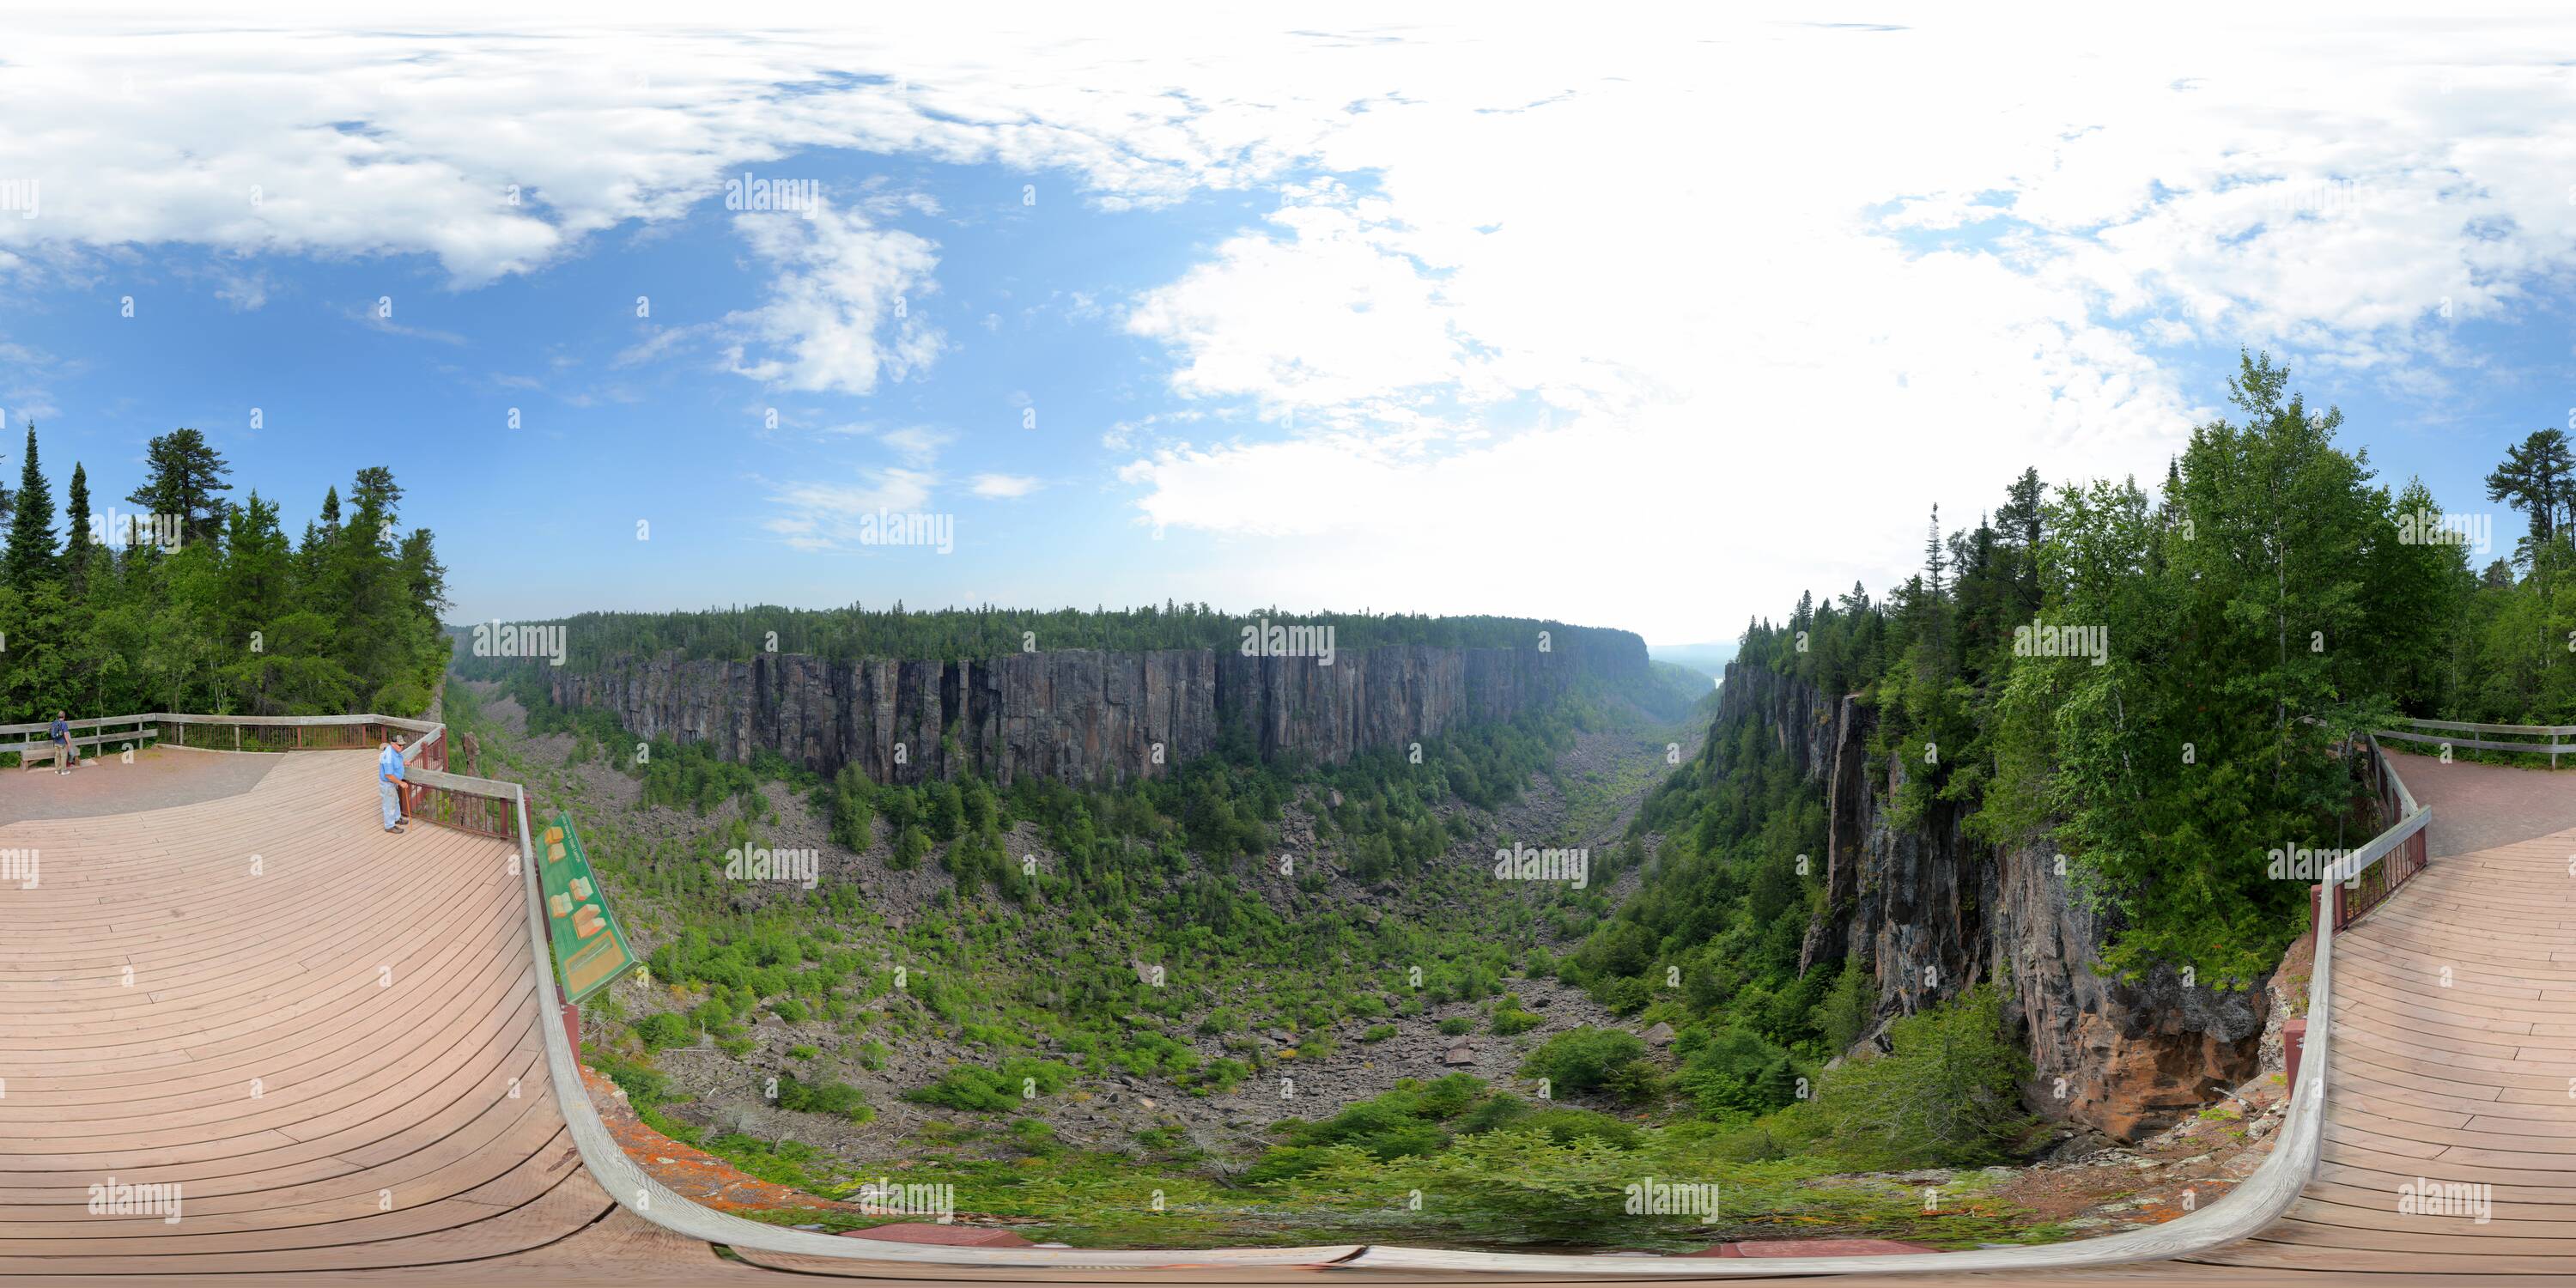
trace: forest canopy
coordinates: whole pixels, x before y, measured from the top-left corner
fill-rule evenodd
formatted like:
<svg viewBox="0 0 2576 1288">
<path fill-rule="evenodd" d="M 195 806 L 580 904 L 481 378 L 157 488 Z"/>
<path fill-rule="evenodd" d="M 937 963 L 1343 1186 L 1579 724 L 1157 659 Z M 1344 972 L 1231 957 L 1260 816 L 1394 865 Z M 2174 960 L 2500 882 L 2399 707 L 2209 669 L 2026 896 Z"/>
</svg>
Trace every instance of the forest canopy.
<svg viewBox="0 0 2576 1288">
<path fill-rule="evenodd" d="M 383 466 L 357 470 L 346 499 L 333 487 L 295 541 L 282 530 L 280 505 L 254 488 L 231 500 L 230 467 L 197 430 L 182 428 L 150 440 L 144 482 L 117 506 L 94 511 L 85 466 L 74 463 L 59 511 L 30 423 L 13 487 L 0 487 L 7 540 L 0 567 L 0 723 L 30 723 L 65 709 L 76 719 L 157 711 L 268 715 L 376 712 L 416 716 L 428 706 L 449 652 L 437 618 L 445 606 L 444 574 L 427 528 L 399 531 L 402 489 Z"/>
<path fill-rule="evenodd" d="M 2576 708 L 2563 642 L 2576 627 L 2576 599 L 2560 605 L 2551 591 L 2566 579 L 2569 489 L 2563 443 L 2524 448 L 2492 482 L 2494 496 L 2559 516 L 2520 552 L 2521 579 L 2501 560 L 2482 577 L 2420 480 L 2393 491 L 2376 481 L 2366 453 L 2339 448 L 2340 412 L 2309 407 L 2267 356 L 2246 355 L 2228 390 L 2237 416 L 2197 428 L 2153 495 L 2132 480 L 2044 485 L 2034 469 L 2012 482 L 1994 513 L 1945 533 L 1935 510 L 1921 571 L 1878 601 L 1858 585 L 1835 601 L 1803 597 L 1786 622 L 1754 621 L 1742 637 L 1744 663 L 1809 680 L 1827 694 L 1856 693 L 1877 719 L 1870 749 L 1905 766 L 1894 809 L 1908 823 L 1942 811 L 1988 843 L 2055 845 L 2111 932 L 2105 964 L 2124 973 L 2159 963 L 2193 967 L 2204 981 L 2243 983 L 2260 977 L 2299 930 L 2305 888 L 2268 877 L 2258 856 L 2287 837 L 2357 847 L 2375 829 L 2359 816 L 2347 749 L 2398 714 L 2455 719 L 2566 719 Z"/>
</svg>

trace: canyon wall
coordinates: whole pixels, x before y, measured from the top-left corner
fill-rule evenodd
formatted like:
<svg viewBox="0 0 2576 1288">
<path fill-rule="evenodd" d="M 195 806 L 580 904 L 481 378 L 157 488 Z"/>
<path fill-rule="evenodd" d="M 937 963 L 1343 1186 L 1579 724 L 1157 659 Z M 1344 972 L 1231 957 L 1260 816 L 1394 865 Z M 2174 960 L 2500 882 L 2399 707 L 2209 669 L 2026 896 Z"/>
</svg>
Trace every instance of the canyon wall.
<svg viewBox="0 0 2576 1288">
<path fill-rule="evenodd" d="M 1807 928 L 1800 969 L 1839 969 L 1841 959 L 1861 960 L 1877 981 L 1879 1026 L 1990 980 L 2009 987 L 2010 1013 L 2037 1068 L 2025 1098 L 2042 1115 L 2084 1123 L 2125 1141 L 2161 1127 L 2257 1075 L 2266 1010 L 2261 984 L 2239 991 L 2187 985 L 2167 967 L 2126 983 L 2096 971 L 2107 927 L 2074 890 L 2047 841 L 1995 847 L 1964 835 L 1958 806 L 1936 800 L 1913 827 L 1898 826 L 1886 809 L 1909 769 L 1903 755 L 1872 756 L 1868 747 L 1876 712 L 1851 695 L 1828 698 L 1806 682 L 1741 663 L 1728 664 L 1715 727 L 1754 720 L 1827 796 L 1828 838 L 1823 862 L 1828 906 Z M 1721 774 L 1728 741 L 1712 738 Z"/>
<path fill-rule="evenodd" d="M 1643 680 L 1648 666 L 1642 641 L 1626 635 L 1627 647 L 1592 642 L 1577 650 L 1400 646 L 1337 650 L 1332 661 L 1199 649 L 1118 652 L 1067 650 L 953 662 L 876 659 L 837 662 L 777 653 L 739 662 L 621 655 L 592 672 L 539 667 L 558 706 L 604 708 L 638 736 L 701 743 L 737 762 L 764 748 L 827 775 L 853 763 L 875 781 L 909 783 L 971 771 L 1006 784 L 1024 773 L 1095 785 L 1155 776 L 1215 749 L 1221 728 L 1239 724 L 1265 758 L 1335 763 L 1364 750 L 1400 745 L 1539 707 L 1567 691 L 1578 675 L 1592 674 L 1615 684 Z"/>
</svg>

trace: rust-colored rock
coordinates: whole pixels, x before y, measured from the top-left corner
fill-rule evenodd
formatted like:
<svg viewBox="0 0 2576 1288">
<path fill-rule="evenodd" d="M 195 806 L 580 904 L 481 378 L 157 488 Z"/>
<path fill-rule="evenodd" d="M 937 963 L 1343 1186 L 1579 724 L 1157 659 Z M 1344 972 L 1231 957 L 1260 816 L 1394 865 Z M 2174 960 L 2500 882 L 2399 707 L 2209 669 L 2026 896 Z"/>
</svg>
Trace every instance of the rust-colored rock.
<svg viewBox="0 0 2576 1288">
<path fill-rule="evenodd" d="M 939 1224 L 923 1222 L 903 1222 L 843 1232 L 843 1237 L 913 1244 L 972 1247 L 1031 1247 L 1031 1241 L 1009 1231 L 956 1224 Z"/>
<path fill-rule="evenodd" d="M 1695 1257 L 1740 1258 L 1857 1256 L 1939 1252 L 1943 1250 L 1932 1245 L 1885 1239 L 1854 1238 L 1848 1239 L 1781 1240 L 1729 1242 L 1701 1252 L 1680 1255 Z"/>
</svg>

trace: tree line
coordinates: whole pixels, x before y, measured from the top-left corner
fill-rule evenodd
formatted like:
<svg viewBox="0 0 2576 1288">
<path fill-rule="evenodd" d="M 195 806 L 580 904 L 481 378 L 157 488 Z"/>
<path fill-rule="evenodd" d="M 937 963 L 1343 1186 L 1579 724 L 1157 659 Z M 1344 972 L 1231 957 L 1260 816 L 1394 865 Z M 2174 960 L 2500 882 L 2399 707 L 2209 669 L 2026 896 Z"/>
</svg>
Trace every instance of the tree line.
<svg viewBox="0 0 2576 1288">
<path fill-rule="evenodd" d="M 1537 649 L 1543 631 L 1551 652 L 1633 652 L 1643 666 L 1643 643 L 1630 632 L 1514 617 L 1286 611 L 1275 607 L 1240 614 L 1177 601 L 1126 609 L 1019 609 L 990 606 L 914 610 L 898 602 L 883 608 L 801 609 L 762 605 L 665 612 L 589 612 L 564 618 L 568 667 L 586 671 L 619 654 L 652 655 L 672 650 L 685 659 L 745 661 L 762 652 L 805 654 L 836 661 L 866 658 L 949 661 L 982 659 L 1025 651 L 1201 649 L 1236 650 L 1246 629 L 1263 623 L 1332 626 L 1336 649 L 1400 645 Z M 459 657 L 458 670 L 471 678 L 500 679 L 515 666 L 468 655 Z"/>
<path fill-rule="evenodd" d="M 2245 984 L 2262 977 L 2303 924 L 2304 887 L 2268 877 L 2261 855 L 2286 840 L 2355 849 L 2376 831 L 2350 750 L 2397 714 L 2470 719 L 2562 719 L 2576 712 L 2576 659 L 2561 659 L 2576 628 L 2576 596 L 2557 609 L 2569 553 L 2569 468 L 2563 441 L 2534 436 L 2491 479 L 2492 498 L 2530 507 L 2535 535 L 2516 558 L 2473 573 L 2466 524 L 2449 524 L 2420 480 L 2394 489 L 2377 481 L 2366 452 L 2338 448 L 2339 410 L 2310 408 L 2267 355 L 2246 355 L 2228 387 L 2237 416 L 2197 428 L 2154 494 L 2130 480 L 2045 485 L 2026 470 L 1974 526 L 1944 531 L 1936 509 L 1920 571 L 1877 600 L 1860 586 L 1828 603 L 1804 595 L 1786 622 L 1754 620 L 1743 635 L 1743 660 L 1859 699 L 1876 721 L 1869 746 L 1879 763 L 1901 766 L 1891 807 L 1900 825 L 1954 826 L 1989 845 L 2045 847 L 2066 855 L 2076 890 L 2102 917 L 2112 970 L 2192 967 L 2203 982 Z M 1654 814 L 1705 849 L 1748 863 L 1815 838 L 1761 835 L 1738 787 L 1721 790 L 1708 780 L 1736 739 L 1721 733 Z M 1812 876 L 1805 900 L 1770 895 L 1772 906 L 1823 905 Z M 1639 919 L 1648 929 L 1694 922 L 1669 910 Z M 1776 804 L 1785 784 L 1752 787 Z"/>
<path fill-rule="evenodd" d="M 196 429 L 181 428 L 149 440 L 144 482 L 124 499 L 133 512 L 94 511 L 86 468 L 75 461 L 59 511 L 30 422 L 14 488 L 0 486 L 0 517 L 8 543 L 0 552 L 0 723 L 30 723 L 63 709 L 77 718 L 155 711 L 267 715 L 378 712 L 416 716 L 427 707 L 449 651 L 437 619 L 445 604 L 445 576 L 428 529 L 398 530 L 402 490 L 386 467 L 359 469 L 346 500 L 332 487 L 298 540 L 285 535 L 278 503 L 251 489 L 238 501 L 228 498 L 232 468 Z"/>
</svg>

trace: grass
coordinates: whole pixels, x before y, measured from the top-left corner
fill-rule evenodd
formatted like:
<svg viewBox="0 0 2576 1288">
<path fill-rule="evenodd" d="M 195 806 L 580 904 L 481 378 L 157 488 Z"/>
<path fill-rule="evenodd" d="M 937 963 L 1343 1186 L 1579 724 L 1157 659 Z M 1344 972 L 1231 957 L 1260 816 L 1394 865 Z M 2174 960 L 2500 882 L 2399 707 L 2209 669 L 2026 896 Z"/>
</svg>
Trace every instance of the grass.
<svg viewBox="0 0 2576 1288">
<path fill-rule="evenodd" d="M 617 1019 L 600 1024 L 591 1062 L 622 1083 L 647 1124 L 778 1184 L 833 1198 L 870 1179 L 953 1185 L 959 1212 L 1015 1218 L 1026 1237 L 1087 1248 L 1277 1246 L 1367 1240 L 1500 1249 L 1696 1251 L 1724 1238 L 1886 1236 L 1950 1247 L 2045 1240 L 2065 1234 L 1963 1184 L 1927 1214 L 1918 1187 L 1832 1174 L 1836 1165 L 1814 1157 L 1750 1164 L 1721 1158 L 1709 1123 L 1638 1128 L 1632 1149 L 1585 1156 L 1600 1140 L 1542 1138 L 1495 1156 L 1335 1157 L 1304 1175 L 1262 1186 L 1241 1180 L 1242 1159 L 1207 1158 L 1181 1132 L 1149 1127 L 1122 1150 L 1064 1141 L 1029 1114 L 1084 1096 L 1092 1078 L 1114 1069 L 1171 1085 L 1171 1094 L 1215 1095 L 1276 1071 L 1268 1045 L 1245 1038 L 1278 1029 L 1296 1037 L 1286 1058 L 1310 1063 L 1331 1053 L 1335 1023 L 1362 1045 L 1395 1036 L 1389 1013 L 1420 1018 L 1428 1005 L 1475 1004 L 1437 1025 L 1443 1035 L 1521 1031 L 1540 1018 L 1500 999 L 1510 974 L 1570 904 L 1468 871 L 1426 872 L 1408 880 L 1408 895 L 1445 910 L 1435 925 L 1347 926 L 1371 951 L 1319 964 L 1306 946 L 1311 910 L 1277 943 L 1158 938 L 1142 906 L 1160 892 L 1134 889 L 1135 913 L 1082 922 L 1077 944 L 1041 942 L 1063 911 L 988 897 L 933 906 L 899 929 L 865 903 L 830 901 L 831 890 L 785 897 L 759 916 L 736 913 L 692 874 L 754 826 L 732 797 L 715 804 L 688 838 L 657 837 L 573 789 L 573 775 L 487 725 L 479 730 L 487 772 L 544 785 L 547 805 L 573 814 L 622 918 L 656 948 L 692 929 L 735 938 L 782 930 L 801 944 L 784 963 L 745 965 L 762 987 L 722 989 L 691 979 L 655 979 L 656 1012 L 632 1018 L 678 1046 L 703 1040 L 684 1015 L 725 992 L 734 1022 L 712 1036 L 721 1048 L 759 1062 L 750 1028 L 762 1010 L 806 1035 L 836 1030 L 848 1039 L 798 1040 L 785 1051 L 816 1090 L 887 1062 L 894 1045 L 944 1037 L 966 1047 L 963 1064 L 905 1092 L 952 1110 L 903 1138 L 867 1138 L 845 1157 L 792 1141 L 695 1129 L 662 1113 L 652 1087 L 654 1054 Z M 1055 961 L 1075 951 L 1099 961 L 1161 961 L 1172 981 L 1109 1022 L 1043 999 L 1064 981 Z M 1619 1219 L 1620 1186 L 1647 1175 L 1718 1183 L 1727 1215 L 1715 1225 Z M 1661 756 L 1636 756 L 1608 772 L 1560 783 L 1577 816 L 1606 831 L 1624 797 L 1664 773 Z M 787 1210 L 758 1219 L 853 1230 L 888 1218 Z M 1530 1204 L 1604 1214 L 1576 1231 L 1527 1218 Z M 1189 1052 L 1172 1038 L 1203 1036 L 1211 1047 L 1240 1040 L 1222 1059 Z M 1379 958 L 1428 966 L 1420 983 L 1372 963 Z M 866 1108 L 831 1096 L 817 1107 L 850 1119 Z M 808 992 L 805 981 L 839 970 L 832 985 Z"/>
</svg>

